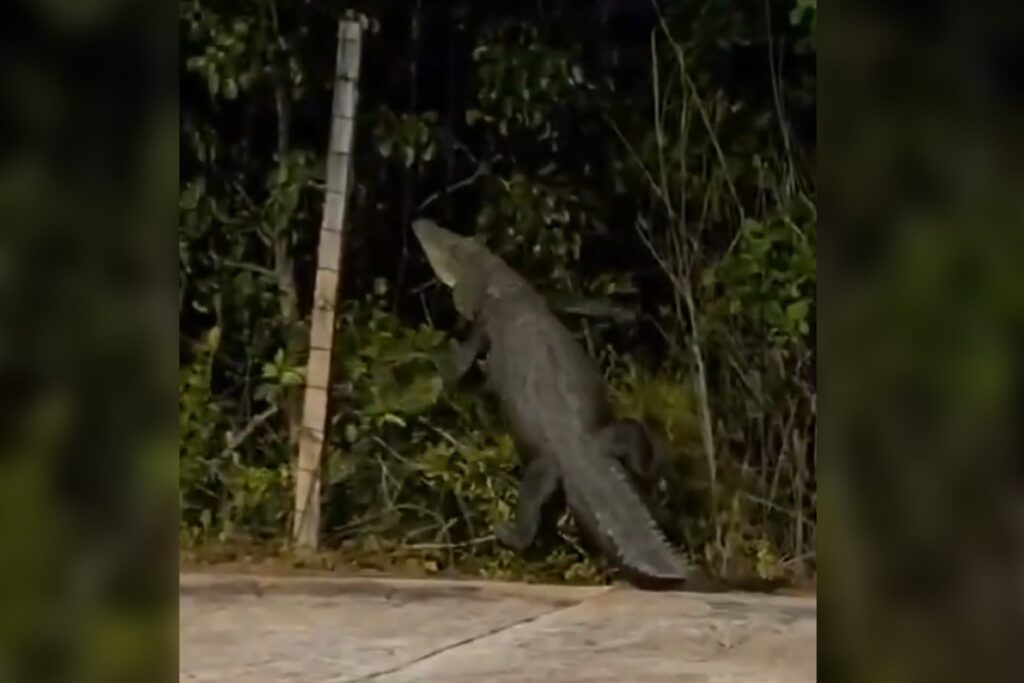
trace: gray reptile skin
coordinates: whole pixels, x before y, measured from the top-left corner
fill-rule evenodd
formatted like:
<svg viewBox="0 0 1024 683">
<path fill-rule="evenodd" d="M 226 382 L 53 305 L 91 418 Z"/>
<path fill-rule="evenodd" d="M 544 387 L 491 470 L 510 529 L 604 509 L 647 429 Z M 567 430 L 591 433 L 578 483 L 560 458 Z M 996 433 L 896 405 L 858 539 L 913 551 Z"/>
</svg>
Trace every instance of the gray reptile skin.
<svg viewBox="0 0 1024 683">
<path fill-rule="evenodd" d="M 455 348 L 449 380 L 456 380 L 471 367 L 475 358 L 487 352 L 486 371 L 490 388 L 496 394 L 524 462 L 515 522 L 494 530 L 499 541 L 522 552 L 535 538 L 543 505 L 560 487 L 573 516 L 586 535 L 636 584 L 645 587 L 668 587 L 685 582 L 691 573 L 666 540 L 634 486 L 630 473 L 641 478 L 649 478 L 656 453 L 649 434 L 639 422 L 614 419 L 599 367 L 552 312 L 543 297 L 518 274 L 476 240 L 454 234 L 423 218 L 414 222 L 412 227 L 437 277 L 452 290 L 457 311 L 473 323 L 473 331 L 465 342 Z"/>
</svg>

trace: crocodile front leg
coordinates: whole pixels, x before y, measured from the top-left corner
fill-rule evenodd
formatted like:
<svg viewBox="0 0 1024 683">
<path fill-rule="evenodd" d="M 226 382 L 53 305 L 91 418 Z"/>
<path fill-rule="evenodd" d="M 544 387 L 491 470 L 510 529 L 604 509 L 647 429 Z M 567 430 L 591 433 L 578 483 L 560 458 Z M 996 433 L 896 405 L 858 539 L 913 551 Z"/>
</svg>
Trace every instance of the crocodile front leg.
<svg viewBox="0 0 1024 683">
<path fill-rule="evenodd" d="M 488 340 L 483 330 L 482 325 L 474 324 L 467 339 L 460 343 L 453 340 L 451 344 L 451 351 L 442 372 L 444 381 L 450 385 L 455 385 L 467 374 L 476 359 L 486 351 L 488 346 Z"/>
<path fill-rule="evenodd" d="M 545 502 L 557 491 L 560 480 L 560 473 L 553 459 L 542 457 L 534 457 L 527 465 L 518 489 L 518 499 L 516 517 L 513 523 L 499 526 L 495 530 L 495 536 L 499 542 L 519 552 L 523 551 L 532 544 L 536 536 Z"/>
</svg>

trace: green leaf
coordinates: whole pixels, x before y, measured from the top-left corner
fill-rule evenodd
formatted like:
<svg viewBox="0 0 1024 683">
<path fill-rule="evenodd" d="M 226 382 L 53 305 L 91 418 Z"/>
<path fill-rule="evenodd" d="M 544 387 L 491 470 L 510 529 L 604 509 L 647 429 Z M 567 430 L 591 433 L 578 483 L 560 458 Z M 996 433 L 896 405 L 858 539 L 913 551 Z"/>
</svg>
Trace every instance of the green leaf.
<svg viewBox="0 0 1024 683">
<path fill-rule="evenodd" d="M 795 324 L 804 320 L 807 316 L 810 302 L 807 300 L 801 300 L 789 304 L 786 308 L 786 318 L 791 322 Z"/>
<path fill-rule="evenodd" d="M 208 87 L 211 97 L 215 98 L 219 95 L 221 81 L 220 76 L 215 67 L 211 65 L 207 74 Z"/>
<path fill-rule="evenodd" d="M 182 193 L 179 202 L 179 207 L 183 210 L 192 210 L 196 209 L 201 198 L 205 195 L 206 187 L 205 178 L 200 177 L 188 183 Z"/>
<path fill-rule="evenodd" d="M 406 422 L 398 416 L 390 413 L 387 413 L 382 416 L 381 421 L 384 423 L 391 423 L 403 428 L 407 426 Z"/>
<path fill-rule="evenodd" d="M 282 374 L 280 380 L 282 385 L 287 386 L 301 386 L 304 384 L 305 374 L 305 368 L 287 368 Z"/>
<path fill-rule="evenodd" d="M 359 431 L 355 424 L 351 424 L 346 425 L 344 431 L 344 437 L 346 442 L 350 444 L 355 442 L 359 436 Z"/>
</svg>

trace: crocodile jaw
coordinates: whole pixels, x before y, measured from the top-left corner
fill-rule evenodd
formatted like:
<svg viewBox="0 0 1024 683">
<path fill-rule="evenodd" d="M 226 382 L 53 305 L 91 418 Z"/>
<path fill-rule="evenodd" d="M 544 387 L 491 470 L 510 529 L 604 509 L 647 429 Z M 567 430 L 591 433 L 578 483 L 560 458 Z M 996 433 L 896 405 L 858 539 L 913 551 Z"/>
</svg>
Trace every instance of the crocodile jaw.
<svg viewBox="0 0 1024 683">
<path fill-rule="evenodd" d="M 464 268 L 458 256 L 460 252 L 464 250 L 468 239 L 457 235 L 440 227 L 434 222 L 428 219 L 417 219 L 412 226 L 413 231 L 423 248 L 431 267 L 440 281 L 447 286 L 453 288 L 461 277 Z"/>
</svg>

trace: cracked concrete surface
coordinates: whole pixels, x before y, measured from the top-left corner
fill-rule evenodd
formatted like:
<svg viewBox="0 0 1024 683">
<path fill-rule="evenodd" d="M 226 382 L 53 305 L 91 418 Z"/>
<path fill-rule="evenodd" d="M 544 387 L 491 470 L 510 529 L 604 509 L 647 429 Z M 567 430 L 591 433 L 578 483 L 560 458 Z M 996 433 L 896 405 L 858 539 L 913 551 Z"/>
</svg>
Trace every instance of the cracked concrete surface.
<svg viewBox="0 0 1024 683">
<path fill-rule="evenodd" d="M 196 682 L 408 683 L 418 681 L 521 683 L 622 683 L 715 682 L 802 683 L 816 680 L 816 601 L 812 598 L 733 594 L 651 593 L 624 588 L 581 588 L 461 581 L 281 578 L 191 574 L 180 577 L 180 681 Z"/>
</svg>

